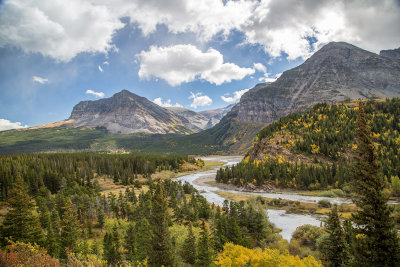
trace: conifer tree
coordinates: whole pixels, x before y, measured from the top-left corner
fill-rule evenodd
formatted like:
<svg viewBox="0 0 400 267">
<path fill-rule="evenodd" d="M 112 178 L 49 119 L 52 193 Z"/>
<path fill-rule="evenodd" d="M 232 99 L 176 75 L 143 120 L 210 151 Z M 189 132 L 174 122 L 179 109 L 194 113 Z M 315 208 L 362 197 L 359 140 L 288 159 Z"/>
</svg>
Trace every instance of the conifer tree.
<svg viewBox="0 0 400 267">
<path fill-rule="evenodd" d="M 51 213 L 51 226 L 53 231 L 56 235 L 59 234 L 59 229 L 60 219 L 58 211 L 55 209 L 53 209 Z"/>
<path fill-rule="evenodd" d="M 152 231 L 149 222 L 146 218 L 143 218 L 135 224 L 134 232 L 135 234 L 136 259 L 137 260 L 141 262 L 148 258 L 151 252 L 152 248 L 152 242 L 151 244 L 152 236 Z"/>
<path fill-rule="evenodd" d="M 352 219 L 355 225 L 357 234 L 356 237 L 356 265 L 363 266 L 395 266 L 400 262 L 399 253 L 399 242 L 393 220 L 391 216 L 391 210 L 387 203 L 388 198 L 384 193 L 385 182 L 383 177 L 379 171 L 380 166 L 373 142 L 372 143 L 370 130 L 366 124 L 366 120 L 362 103 L 360 103 L 359 108 L 357 123 L 356 137 L 357 141 L 357 154 L 355 158 L 355 165 L 353 171 L 353 181 L 354 201 L 360 210 L 352 215 Z"/>
<path fill-rule="evenodd" d="M 1 235 L 4 245 L 6 245 L 5 237 L 15 241 L 20 241 L 26 243 L 32 243 L 43 244 L 44 238 L 38 216 L 33 213 L 34 209 L 33 199 L 29 195 L 27 186 L 21 177 L 17 177 L 14 184 L 14 188 L 9 193 L 9 198 L 8 202 L 10 209 L 6 215 L 1 229 Z"/>
<path fill-rule="evenodd" d="M 73 205 L 69 198 L 63 208 L 64 212 L 60 224 L 61 228 L 60 235 L 60 243 L 62 254 L 61 252 L 61 257 L 64 258 L 66 257 L 66 249 L 72 252 L 75 252 L 76 246 L 79 236 L 79 224 L 76 211 L 74 210 Z"/>
<path fill-rule="evenodd" d="M 120 239 L 117 227 L 118 226 L 114 225 L 111 233 L 106 233 L 103 240 L 103 244 L 104 258 L 107 262 L 113 266 L 121 262 L 122 258 L 120 247 Z"/>
<path fill-rule="evenodd" d="M 134 262 L 136 258 L 136 249 L 135 244 L 136 246 L 135 235 L 135 231 L 133 223 L 130 223 L 127 230 L 126 229 L 126 234 L 124 238 L 124 247 L 126 251 L 126 257 L 129 261 Z"/>
<path fill-rule="evenodd" d="M 189 223 L 188 232 L 188 234 L 184 242 L 183 247 L 183 258 L 185 262 L 190 264 L 194 264 L 196 260 L 196 241 L 195 237 L 193 233 L 192 225 L 193 224 Z"/>
<path fill-rule="evenodd" d="M 212 260 L 212 254 L 207 226 L 206 226 L 204 220 L 202 223 L 202 230 L 198 244 L 198 253 L 197 260 L 196 264 L 200 266 L 208 266 L 211 264 Z"/>
<path fill-rule="evenodd" d="M 105 221 L 105 216 L 104 212 L 102 208 L 99 208 L 97 214 L 97 221 L 98 225 L 102 231 Z"/>
<path fill-rule="evenodd" d="M 164 195 L 162 186 L 161 182 L 157 182 L 155 193 L 153 195 L 153 205 L 151 219 L 151 224 L 153 232 L 152 239 L 152 253 L 150 259 L 150 264 L 153 266 L 172 266 L 174 261 L 172 249 L 172 245 L 170 241 L 170 235 L 168 227 L 168 209 L 167 202 Z"/>
<path fill-rule="evenodd" d="M 58 256 L 59 254 L 59 244 L 57 241 L 57 237 L 54 232 L 53 229 L 54 228 L 50 225 L 48 228 L 46 238 L 46 248 L 49 255 L 54 256 Z"/>
<path fill-rule="evenodd" d="M 341 223 L 338 213 L 337 209 L 337 205 L 334 206 L 329 214 L 327 221 L 325 225 L 325 230 L 328 235 L 324 242 L 324 243 L 320 250 L 322 254 L 326 264 L 326 266 L 333 267 L 348 266 L 348 247 L 345 236 L 344 230 Z"/>
</svg>

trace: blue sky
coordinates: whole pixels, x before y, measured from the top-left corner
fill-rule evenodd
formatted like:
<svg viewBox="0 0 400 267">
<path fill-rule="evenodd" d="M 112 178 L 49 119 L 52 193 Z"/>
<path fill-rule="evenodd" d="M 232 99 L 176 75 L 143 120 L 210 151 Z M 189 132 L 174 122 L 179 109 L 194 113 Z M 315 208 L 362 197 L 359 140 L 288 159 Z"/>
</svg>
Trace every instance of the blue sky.
<svg viewBox="0 0 400 267">
<path fill-rule="evenodd" d="M 254 87 L 257 83 L 274 80 L 284 71 L 300 64 L 319 48 L 331 41 L 347 41 L 373 52 L 400 47 L 400 18 L 399 1 L 392 0 L 376 1 L 324 1 L 308 0 L 304 1 L 252 0 L 227 1 L 213 0 L 132 0 L 128 1 L 122 0 L 72 0 L 68 1 L 56 0 L 0 0 L 0 130 L 36 125 L 68 118 L 74 105 L 83 100 L 93 100 L 111 96 L 124 88 L 161 105 L 178 105 L 197 111 L 222 107 L 238 101 L 246 89 Z"/>
</svg>

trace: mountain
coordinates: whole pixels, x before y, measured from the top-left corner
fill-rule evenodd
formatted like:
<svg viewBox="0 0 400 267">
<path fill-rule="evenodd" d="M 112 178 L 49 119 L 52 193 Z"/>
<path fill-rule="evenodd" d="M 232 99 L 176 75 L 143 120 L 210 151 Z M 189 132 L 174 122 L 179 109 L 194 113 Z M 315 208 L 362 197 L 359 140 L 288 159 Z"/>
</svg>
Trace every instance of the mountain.
<svg viewBox="0 0 400 267">
<path fill-rule="evenodd" d="M 197 112 L 181 107 L 167 107 L 167 109 L 172 112 L 177 116 L 191 128 L 199 132 L 200 131 L 210 128 L 217 124 L 231 109 L 234 105 L 230 105 L 223 108 L 203 111 Z"/>
<path fill-rule="evenodd" d="M 223 108 L 211 110 L 208 110 L 199 112 L 199 113 L 207 118 L 208 118 L 208 122 L 206 126 L 206 129 L 210 128 L 214 126 L 233 108 L 234 104 L 232 104 L 228 106 Z"/>
<path fill-rule="evenodd" d="M 300 66 L 284 72 L 275 82 L 259 84 L 242 96 L 240 102 L 232 109 L 232 113 L 239 121 L 248 122 L 270 123 L 285 115 L 308 107 L 315 103 L 324 102 L 332 103 L 350 99 L 388 98 L 400 96 L 400 62 L 394 59 L 395 52 L 383 52 L 383 56 L 369 52 L 347 43 L 339 42 L 331 42 L 316 52 Z"/>
<path fill-rule="evenodd" d="M 69 119 L 74 121 L 70 125 L 76 127 L 103 127 L 112 133 L 122 133 L 124 134 L 142 132 L 147 133 L 159 133 L 163 134 L 170 133 L 192 133 L 198 130 L 191 128 L 189 123 L 174 115 L 174 114 L 143 97 L 137 95 L 126 90 L 120 92 L 115 94 L 111 97 L 94 101 L 82 101 L 74 107 Z"/>
<path fill-rule="evenodd" d="M 179 134 L 188 134 L 198 132 L 211 127 L 218 123 L 225 114 L 230 111 L 231 106 L 224 108 L 201 112 L 197 112 L 180 107 L 170 107 L 164 108 L 154 103 L 143 97 L 137 95 L 126 90 L 122 90 L 111 97 L 94 101 L 82 101 L 73 108 L 70 118 L 64 121 L 46 124 L 40 126 L 32 127 L 33 129 L 42 128 L 48 128 L 61 126 L 94 128 L 99 127 L 105 128 L 111 133 L 120 133 L 124 134 L 139 133 L 164 134 L 176 133 Z"/>
<path fill-rule="evenodd" d="M 400 62 L 400 48 L 396 48 L 398 49 L 388 50 L 384 50 L 380 51 L 379 55 L 380 55 L 387 58 L 398 61 Z"/>
</svg>

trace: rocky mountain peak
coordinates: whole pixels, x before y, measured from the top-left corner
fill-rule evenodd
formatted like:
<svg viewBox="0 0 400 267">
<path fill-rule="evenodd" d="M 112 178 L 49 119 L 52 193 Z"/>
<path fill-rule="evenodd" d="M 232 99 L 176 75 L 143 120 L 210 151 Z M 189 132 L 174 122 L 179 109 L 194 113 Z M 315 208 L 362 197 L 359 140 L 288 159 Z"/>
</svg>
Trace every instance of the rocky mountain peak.
<svg viewBox="0 0 400 267">
<path fill-rule="evenodd" d="M 183 108 L 173 107 L 175 108 L 164 108 L 150 101 L 146 98 L 142 97 L 124 89 L 111 97 L 93 101 L 82 101 L 74 107 L 69 119 L 71 122 L 68 126 L 81 127 L 104 127 L 109 131 L 113 133 L 134 133 L 139 132 L 164 134 L 169 133 L 182 133 L 187 134 L 200 131 L 210 127 L 218 123 L 222 116 L 226 113 L 223 109 L 219 110 L 211 111 L 212 115 L 208 116 Z"/>
<path fill-rule="evenodd" d="M 342 42 L 331 42 L 323 47 L 302 64 L 295 68 L 284 72 L 276 82 L 260 84 L 242 96 L 241 101 L 232 109 L 232 113 L 241 121 L 251 122 L 270 123 L 285 115 L 294 112 L 318 102 L 337 102 L 349 99 L 400 97 L 400 62 L 388 58 L 362 49 L 350 44 Z"/>
</svg>

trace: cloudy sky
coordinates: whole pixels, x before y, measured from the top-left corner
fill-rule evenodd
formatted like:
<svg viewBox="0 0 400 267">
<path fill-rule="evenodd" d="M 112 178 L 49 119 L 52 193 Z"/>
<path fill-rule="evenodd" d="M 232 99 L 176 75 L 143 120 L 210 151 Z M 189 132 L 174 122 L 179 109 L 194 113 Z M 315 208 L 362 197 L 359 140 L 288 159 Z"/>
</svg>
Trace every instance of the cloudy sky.
<svg viewBox="0 0 400 267">
<path fill-rule="evenodd" d="M 323 45 L 331 41 L 346 41 L 373 52 L 400 47 L 400 0 L 238 0 L 11 0 L 0 0 L 0 130 L 30 126 L 68 118 L 74 105 L 83 100 L 93 100 L 111 96 L 123 89 L 127 89 L 160 105 L 169 106 L 181 106 L 198 111 L 226 106 L 239 100 L 241 95 L 258 83 L 276 79 L 282 72 L 300 64 Z"/>
</svg>

